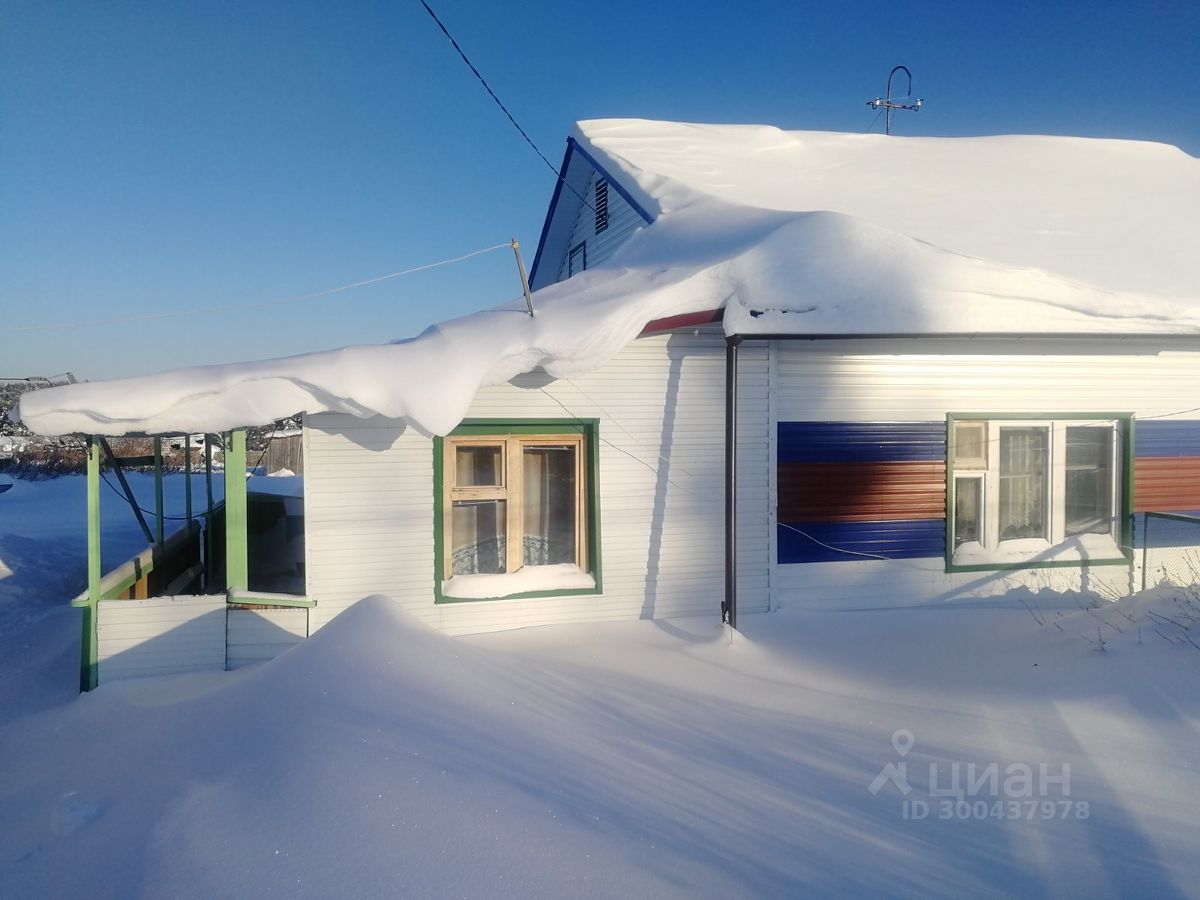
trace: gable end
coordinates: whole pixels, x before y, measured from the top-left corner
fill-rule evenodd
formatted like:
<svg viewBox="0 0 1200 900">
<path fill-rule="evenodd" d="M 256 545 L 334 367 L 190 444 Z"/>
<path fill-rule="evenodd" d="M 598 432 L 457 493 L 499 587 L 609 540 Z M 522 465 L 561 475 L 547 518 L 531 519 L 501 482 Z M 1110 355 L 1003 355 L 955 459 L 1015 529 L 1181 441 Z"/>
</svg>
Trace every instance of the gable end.
<svg viewBox="0 0 1200 900">
<path fill-rule="evenodd" d="M 530 284 L 533 291 L 568 277 L 567 263 L 569 250 L 588 242 L 589 265 L 598 264 L 608 257 L 636 228 L 653 221 L 653 217 L 637 202 L 621 184 L 572 138 L 568 138 L 567 148 L 540 237 L 530 274 Z"/>
</svg>

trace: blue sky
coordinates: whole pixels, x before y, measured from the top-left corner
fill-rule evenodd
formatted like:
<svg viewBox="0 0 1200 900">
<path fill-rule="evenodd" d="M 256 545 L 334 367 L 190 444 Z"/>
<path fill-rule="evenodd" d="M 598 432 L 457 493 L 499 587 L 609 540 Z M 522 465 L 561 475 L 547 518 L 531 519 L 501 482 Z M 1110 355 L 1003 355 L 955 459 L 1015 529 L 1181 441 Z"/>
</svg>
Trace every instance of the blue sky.
<svg viewBox="0 0 1200 900">
<path fill-rule="evenodd" d="M 555 178 L 506 121 L 417 2 L 161 3 L 0 2 L 0 377 L 73 371 L 88 379 L 145 373 L 178 366 L 267 357 L 412 335 L 433 322 L 517 296 L 520 286 L 508 251 L 321 299 L 219 314 L 71 328 L 28 330 L 40 326 L 262 301 L 319 291 L 519 238 L 531 260 Z M 430 2 L 544 153 L 557 165 L 573 120 L 625 116 L 862 132 L 873 124 L 866 100 L 881 93 L 892 65 L 907 64 L 927 105 L 920 114 L 897 113 L 894 132 L 915 135 L 1046 133 L 1163 140 L 1200 156 L 1200 3 L 882 3 L 526 2 Z"/>
</svg>

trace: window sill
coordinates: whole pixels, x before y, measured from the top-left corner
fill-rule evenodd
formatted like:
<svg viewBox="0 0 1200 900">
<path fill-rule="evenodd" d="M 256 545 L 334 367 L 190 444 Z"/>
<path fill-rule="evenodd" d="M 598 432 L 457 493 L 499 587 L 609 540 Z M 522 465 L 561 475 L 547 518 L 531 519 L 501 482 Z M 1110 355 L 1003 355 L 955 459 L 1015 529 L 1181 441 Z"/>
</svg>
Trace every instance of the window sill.
<svg viewBox="0 0 1200 900">
<path fill-rule="evenodd" d="M 555 565 L 525 566 L 514 573 L 459 575 L 440 583 L 440 599 L 451 601 L 485 600 L 533 596 L 551 596 L 590 593 L 596 593 L 596 579 L 573 564 L 559 564 Z"/>
<path fill-rule="evenodd" d="M 1126 565 L 1130 561 L 1110 535 L 1089 534 L 1073 537 L 1055 546 L 1043 539 L 1022 539 L 1002 541 L 995 550 L 986 549 L 977 542 L 966 542 L 955 549 L 952 559 L 948 561 L 947 571 L 985 571 L 1028 568 L 1078 567 L 1086 565 Z"/>
</svg>

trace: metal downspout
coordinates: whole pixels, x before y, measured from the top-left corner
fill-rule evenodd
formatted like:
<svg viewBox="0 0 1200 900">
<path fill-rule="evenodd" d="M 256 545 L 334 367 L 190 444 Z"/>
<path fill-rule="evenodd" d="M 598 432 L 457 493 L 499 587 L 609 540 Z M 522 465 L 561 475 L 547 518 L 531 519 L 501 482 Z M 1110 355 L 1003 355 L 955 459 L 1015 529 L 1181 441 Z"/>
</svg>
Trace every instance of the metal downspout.
<svg viewBox="0 0 1200 900">
<path fill-rule="evenodd" d="M 737 368 L 738 348 L 743 339 L 738 335 L 731 335 L 726 337 L 725 458 L 725 575 L 724 598 L 722 605 L 722 619 L 732 628 L 737 629 L 736 550 L 736 498 L 737 464 L 736 446 L 737 404 Z"/>
</svg>

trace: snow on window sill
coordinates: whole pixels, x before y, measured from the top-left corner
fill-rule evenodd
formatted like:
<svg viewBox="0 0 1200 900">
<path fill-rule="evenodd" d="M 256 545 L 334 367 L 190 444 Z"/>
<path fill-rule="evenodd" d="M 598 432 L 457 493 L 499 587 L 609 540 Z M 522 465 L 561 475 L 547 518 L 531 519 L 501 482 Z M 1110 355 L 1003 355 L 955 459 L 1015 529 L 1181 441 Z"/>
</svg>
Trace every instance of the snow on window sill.
<svg viewBox="0 0 1200 900">
<path fill-rule="evenodd" d="M 594 577 L 572 564 L 556 564 L 554 565 L 526 566 L 512 573 L 502 574 L 475 574 L 457 575 L 441 583 L 442 596 L 460 599 L 495 599 L 524 593 L 587 590 L 594 589 L 596 585 Z"/>
<path fill-rule="evenodd" d="M 1035 538 L 1001 541 L 995 550 L 983 548 L 978 541 L 965 542 L 955 549 L 952 564 L 956 566 L 1001 565 L 1076 562 L 1084 563 L 1090 560 L 1114 560 L 1124 557 L 1121 549 L 1111 536 L 1106 534 L 1087 534 L 1071 537 L 1059 544 L 1051 545 L 1047 540 Z"/>
</svg>

